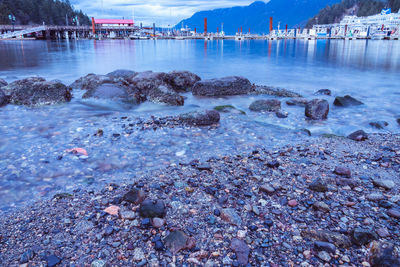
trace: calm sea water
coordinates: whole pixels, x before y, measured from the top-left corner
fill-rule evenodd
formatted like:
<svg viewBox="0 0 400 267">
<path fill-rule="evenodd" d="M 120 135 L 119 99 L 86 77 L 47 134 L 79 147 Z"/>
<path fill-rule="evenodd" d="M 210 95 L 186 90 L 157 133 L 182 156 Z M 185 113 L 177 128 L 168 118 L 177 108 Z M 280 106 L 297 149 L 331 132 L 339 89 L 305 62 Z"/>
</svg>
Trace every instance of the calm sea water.
<svg viewBox="0 0 400 267">
<path fill-rule="evenodd" d="M 88 73 L 104 74 L 116 69 L 149 70 L 157 71 L 188 70 L 196 73 L 204 79 L 232 75 L 240 75 L 248 78 L 254 83 L 281 87 L 298 92 L 309 98 L 319 89 L 327 88 L 332 90 L 333 97 L 324 97 L 332 104 L 335 96 L 349 94 L 362 101 L 365 105 L 353 108 L 337 108 L 332 105 L 328 121 L 314 123 L 304 120 L 304 109 L 297 107 L 281 106 L 290 114 L 288 119 L 279 119 L 273 115 L 252 113 L 248 109 L 250 102 L 266 96 L 249 96 L 214 99 L 197 99 L 188 94 L 185 107 L 168 107 L 147 103 L 137 107 L 126 107 L 118 103 L 95 100 L 81 100 L 79 91 L 75 92 L 73 102 L 63 105 L 31 109 L 9 105 L 0 109 L 0 210 L 21 205 L 42 197 L 51 197 L 54 193 L 70 191 L 83 185 L 96 187 L 108 182 L 130 182 L 133 178 L 148 170 L 195 159 L 205 160 L 210 157 L 250 151 L 258 146 L 273 146 L 300 141 L 307 136 L 297 134 L 298 129 L 307 128 L 315 135 L 326 133 L 345 135 L 362 128 L 368 132 L 400 132 L 396 119 L 400 114 L 400 41 L 331 40 L 305 41 L 300 40 L 276 41 L 180 41 L 176 40 L 104 41 L 81 40 L 57 42 L 47 41 L 0 41 L 0 77 L 9 81 L 37 75 L 50 79 L 58 79 L 67 84 Z M 146 118 L 152 115 L 166 116 L 202 108 L 211 108 L 223 104 L 233 104 L 248 115 L 223 114 L 220 127 L 212 130 L 202 129 L 163 129 L 156 131 L 138 132 L 116 139 L 112 137 L 114 133 L 124 134 L 122 117 Z M 58 159 L 70 147 L 82 147 L 88 150 L 89 158 L 84 160 L 64 155 L 63 160 Z M 372 121 L 387 121 L 390 125 L 382 131 L 368 125 Z M 100 128 L 104 128 L 105 136 L 102 140 L 92 136 Z"/>
</svg>

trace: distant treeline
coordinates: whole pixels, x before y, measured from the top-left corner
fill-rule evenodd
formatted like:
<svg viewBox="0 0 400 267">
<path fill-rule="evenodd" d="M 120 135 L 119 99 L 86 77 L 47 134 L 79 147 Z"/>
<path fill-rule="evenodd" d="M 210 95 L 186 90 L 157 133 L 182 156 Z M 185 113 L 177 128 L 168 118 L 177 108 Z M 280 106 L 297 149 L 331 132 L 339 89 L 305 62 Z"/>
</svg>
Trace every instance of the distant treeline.
<svg viewBox="0 0 400 267">
<path fill-rule="evenodd" d="M 320 11 L 317 15 L 309 20 L 306 27 L 311 28 L 315 24 L 330 24 L 339 22 L 345 15 L 368 16 L 380 13 L 383 8 L 391 8 L 393 12 L 398 12 L 400 5 L 400 0 L 390 0 L 386 1 L 372 0 L 344 0 L 336 5 L 328 6 Z"/>
<path fill-rule="evenodd" d="M 67 21 L 69 25 L 76 25 L 77 23 L 76 19 L 77 17 L 80 25 L 89 25 L 91 22 L 87 15 L 80 11 L 76 11 L 70 3 L 69 0 L 0 0 L 0 24 L 11 24 L 9 17 L 10 14 L 16 17 L 15 23 L 24 25 L 29 24 L 40 24 L 44 23 L 50 25 L 66 25 Z"/>
</svg>

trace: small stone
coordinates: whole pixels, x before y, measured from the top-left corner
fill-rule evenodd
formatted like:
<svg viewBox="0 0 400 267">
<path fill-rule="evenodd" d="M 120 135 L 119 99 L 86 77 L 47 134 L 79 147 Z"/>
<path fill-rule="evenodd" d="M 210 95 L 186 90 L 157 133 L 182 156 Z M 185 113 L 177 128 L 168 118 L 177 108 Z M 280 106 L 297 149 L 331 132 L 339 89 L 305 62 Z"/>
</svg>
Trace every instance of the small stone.
<svg viewBox="0 0 400 267">
<path fill-rule="evenodd" d="M 356 141 L 363 141 L 368 139 L 368 134 L 366 133 L 362 130 L 357 130 L 359 131 L 354 132 L 347 137 L 350 139 Z"/>
<path fill-rule="evenodd" d="M 164 244 L 159 240 L 155 242 L 155 246 L 154 247 L 156 251 L 163 251 L 164 249 Z"/>
<path fill-rule="evenodd" d="M 195 241 L 194 239 L 187 236 L 184 232 L 180 231 L 173 231 L 166 237 L 164 241 L 165 245 L 169 248 L 172 253 L 175 254 L 181 250 L 190 249 L 194 247 L 195 247 Z"/>
<path fill-rule="evenodd" d="M 49 267 L 53 267 L 60 263 L 61 261 L 61 259 L 55 255 L 49 255 L 49 257 L 48 255 L 46 259 L 47 263 L 47 266 Z"/>
<path fill-rule="evenodd" d="M 400 219 L 400 211 L 399 209 L 391 208 L 393 209 L 389 209 L 387 213 L 390 217 L 397 219 Z"/>
<path fill-rule="evenodd" d="M 266 193 L 271 194 L 275 192 L 275 190 L 272 186 L 268 185 L 264 185 L 260 186 L 259 190 L 262 192 Z"/>
<path fill-rule="evenodd" d="M 157 218 L 153 218 L 152 223 L 153 227 L 157 228 L 161 228 L 165 223 L 165 220 L 163 219 L 159 218 L 155 217 Z"/>
<path fill-rule="evenodd" d="M 242 221 L 240 217 L 233 208 L 227 208 L 222 210 L 221 215 L 222 220 L 223 220 L 233 225 L 240 226 L 242 223 Z"/>
<path fill-rule="evenodd" d="M 141 260 L 145 259 L 145 255 L 142 249 L 140 248 L 135 248 L 134 252 L 133 253 L 133 257 L 134 261 L 143 261 Z"/>
<path fill-rule="evenodd" d="M 236 254 L 237 260 L 240 265 L 245 265 L 248 263 L 248 259 L 250 251 L 250 249 L 246 243 L 240 239 L 234 238 L 231 243 L 231 248 Z"/>
<path fill-rule="evenodd" d="M 393 254 L 394 254 L 394 247 L 392 244 L 386 243 L 382 243 L 375 241 L 371 245 L 370 249 L 370 253 L 369 257 L 371 265 L 374 267 L 396 267 L 400 266 L 400 259 L 395 257 Z"/>
<path fill-rule="evenodd" d="M 299 203 L 295 200 L 290 200 L 289 202 L 288 200 L 288 205 L 291 207 L 296 207 L 298 204 Z"/>
<path fill-rule="evenodd" d="M 154 201 L 152 200 L 146 200 L 141 203 L 141 205 L 139 209 L 140 216 L 144 218 L 156 218 L 154 217 L 163 218 L 165 215 L 165 205 L 163 201 L 161 200 Z"/>
<path fill-rule="evenodd" d="M 335 245 L 332 244 L 332 243 L 320 241 L 316 241 L 314 244 L 314 248 L 319 251 L 326 251 L 331 253 L 335 253 L 336 249 Z"/>
<path fill-rule="evenodd" d="M 377 129 L 383 129 L 389 125 L 389 123 L 385 121 L 377 121 L 373 122 L 370 122 L 369 125 Z"/>
<path fill-rule="evenodd" d="M 324 251 L 319 251 L 318 253 L 318 257 L 322 260 L 326 262 L 330 262 L 331 258 L 331 257 L 328 252 Z"/>
<path fill-rule="evenodd" d="M 373 183 L 376 187 L 381 187 L 387 190 L 390 190 L 394 188 L 395 186 L 395 184 L 393 180 L 385 179 L 375 179 L 374 178 Z"/>
<path fill-rule="evenodd" d="M 327 89 L 322 89 L 318 90 L 318 91 L 313 94 L 315 95 L 324 95 L 331 96 L 332 93 L 331 90 Z"/>
<path fill-rule="evenodd" d="M 289 113 L 284 111 L 278 111 L 275 113 L 278 118 L 283 118 L 281 119 L 286 118 L 289 116 Z"/>
<path fill-rule="evenodd" d="M 145 193 L 141 190 L 136 189 L 132 189 L 123 196 L 123 200 L 134 204 L 137 205 L 141 203 L 142 203 L 145 198 Z"/>
<path fill-rule="evenodd" d="M 370 201 L 377 202 L 384 199 L 384 198 L 383 194 L 379 193 L 370 193 L 372 194 L 368 194 L 366 197 L 366 199 Z"/>
<path fill-rule="evenodd" d="M 351 176 L 351 170 L 349 168 L 342 166 L 337 166 L 334 171 L 335 174 L 345 177 L 350 178 Z"/>
<path fill-rule="evenodd" d="M 325 181 L 319 178 L 317 178 L 310 183 L 309 188 L 314 191 L 321 192 L 326 192 L 328 191 L 328 187 Z"/>
<path fill-rule="evenodd" d="M 34 255 L 34 251 L 33 251 L 30 249 L 28 249 L 28 250 L 24 252 L 21 256 L 20 261 L 21 264 L 29 262 L 32 258 L 33 260 Z"/>
<path fill-rule="evenodd" d="M 109 214 L 114 216 L 118 216 L 119 210 L 120 208 L 117 206 L 113 206 L 115 205 L 111 206 L 105 209 L 104 212 L 108 213 Z"/>
<path fill-rule="evenodd" d="M 377 231 L 376 231 L 378 235 L 382 238 L 385 238 L 390 236 L 390 234 L 387 229 L 387 228 L 382 227 L 382 228 L 377 229 Z"/>
<path fill-rule="evenodd" d="M 102 260 L 96 260 L 91 263 L 91 267 L 104 267 L 106 266 L 106 262 Z"/>
<path fill-rule="evenodd" d="M 319 202 L 315 202 L 313 205 L 313 207 L 316 211 L 317 210 L 328 212 L 330 209 L 330 207 L 325 203 L 321 201 L 317 201 Z"/>
<path fill-rule="evenodd" d="M 275 161 L 271 161 L 267 162 L 267 167 L 272 168 L 277 168 L 281 165 L 280 164 L 278 161 L 274 160 Z"/>
<path fill-rule="evenodd" d="M 128 210 L 124 210 L 120 212 L 120 215 L 122 219 L 129 220 L 134 220 L 136 217 L 136 213 L 132 211 Z"/>
<path fill-rule="evenodd" d="M 376 234 L 373 230 L 370 229 L 356 228 L 353 233 L 353 241 L 355 244 L 360 245 L 360 246 L 369 244 L 370 242 L 377 239 L 378 238 Z"/>
<path fill-rule="evenodd" d="M 303 252 L 303 256 L 307 259 L 310 259 L 312 256 L 312 254 L 310 250 L 306 250 Z"/>
</svg>

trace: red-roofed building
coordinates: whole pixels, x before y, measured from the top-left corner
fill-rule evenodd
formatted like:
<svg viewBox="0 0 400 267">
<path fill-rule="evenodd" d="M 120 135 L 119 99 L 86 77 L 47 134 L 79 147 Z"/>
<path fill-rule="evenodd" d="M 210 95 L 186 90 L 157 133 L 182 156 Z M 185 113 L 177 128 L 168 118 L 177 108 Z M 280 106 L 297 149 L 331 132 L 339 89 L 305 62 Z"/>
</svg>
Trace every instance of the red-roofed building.
<svg viewBox="0 0 400 267">
<path fill-rule="evenodd" d="M 95 26 L 106 27 L 133 27 L 134 25 L 134 21 L 129 19 L 94 19 L 93 17 L 92 22 Z"/>
</svg>

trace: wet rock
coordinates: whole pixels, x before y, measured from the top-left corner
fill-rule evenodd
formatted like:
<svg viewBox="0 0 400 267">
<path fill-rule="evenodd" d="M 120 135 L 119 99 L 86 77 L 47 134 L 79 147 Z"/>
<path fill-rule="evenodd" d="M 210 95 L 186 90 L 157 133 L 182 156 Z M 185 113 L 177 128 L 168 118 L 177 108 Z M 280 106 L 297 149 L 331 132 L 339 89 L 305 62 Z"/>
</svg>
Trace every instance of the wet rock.
<svg viewBox="0 0 400 267">
<path fill-rule="evenodd" d="M 376 187 L 381 187 L 387 190 L 390 190 L 394 188 L 395 186 L 395 184 L 393 180 L 385 179 L 375 179 L 374 178 L 373 183 Z"/>
<path fill-rule="evenodd" d="M 356 141 L 363 141 L 368 139 L 368 134 L 366 133 L 362 130 L 357 130 L 359 131 L 354 132 L 347 137 L 350 139 Z"/>
<path fill-rule="evenodd" d="M 153 218 L 152 223 L 153 227 L 158 228 L 160 228 L 165 224 L 165 220 L 160 218 Z"/>
<path fill-rule="evenodd" d="M 282 110 L 278 111 L 275 113 L 278 118 L 287 118 L 289 115 L 289 113 L 284 111 L 280 111 Z"/>
<path fill-rule="evenodd" d="M 20 258 L 20 262 L 21 264 L 25 263 L 29 263 L 28 262 L 33 259 L 34 255 L 35 255 L 33 250 L 29 249 L 23 253 Z"/>
<path fill-rule="evenodd" d="M 49 255 L 48 257 L 47 255 L 46 262 L 47 260 L 47 265 L 48 267 L 52 267 L 55 266 L 61 262 L 61 259 L 55 255 Z"/>
<path fill-rule="evenodd" d="M 240 110 L 235 107 L 231 105 L 223 105 L 219 106 L 213 107 L 215 108 L 213 109 L 219 112 L 228 113 L 241 114 L 245 115 L 246 113 L 244 111 Z"/>
<path fill-rule="evenodd" d="M 150 90 L 147 94 L 148 100 L 154 103 L 165 104 L 173 106 L 183 106 L 184 104 L 184 98 L 180 95 L 169 89 L 166 85 L 160 85 Z"/>
<path fill-rule="evenodd" d="M 353 234 L 353 240 L 352 240 L 355 244 L 360 245 L 360 246 L 369 244 L 372 241 L 378 239 L 378 237 L 376 233 L 371 229 L 355 228 Z"/>
<path fill-rule="evenodd" d="M 193 248 L 195 245 L 195 240 L 186 235 L 184 232 L 180 231 L 172 231 L 164 240 L 165 246 L 174 254 L 182 250 L 189 249 Z"/>
<path fill-rule="evenodd" d="M 193 95 L 198 96 L 209 96 L 207 97 L 220 96 L 241 95 L 250 93 L 252 90 L 252 86 L 249 80 L 245 78 L 236 76 L 227 77 L 216 79 L 205 80 L 197 82 L 193 87 L 192 91 Z"/>
<path fill-rule="evenodd" d="M 36 77 L 21 79 L 1 88 L 9 99 L 9 103 L 16 105 L 37 106 L 44 105 L 48 105 L 69 102 L 72 97 L 71 90 L 72 89 L 59 82 L 47 82 L 44 78 Z"/>
<path fill-rule="evenodd" d="M 106 262 L 102 260 L 96 260 L 91 263 L 91 267 L 104 267 L 106 266 Z"/>
<path fill-rule="evenodd" d="M 180 115 L 179 118 L 180 121 L 187 124 L 197 126 L 207 126 L 211 125 L 218 124 L 220 120 L 220 115 L 218 111 L 212 110 L 207 110 L 205 111 L 193 112 Z"/>
<path fill-rule="evenodd" d="M 318 254 L 318 258 L 319 258 L 324 261 L 326 262 L 330 262 L 331 261 L 331 257 L 330 257 L 329 253 L 328 253 L 325 251 L 319 251 Z"/>
<path fill-rule="evenodd" d="M 116 70 L 107 74 L 106 76 L 113 78 L 119 78 L 128 79 L 137 74 L 137 72 L 131 70 L 119 69 L 117 70 Z"/>
<path fill-rule="evenodd" d="M 309 188 L 314 191 L 321 192 L 327 192 L 328 190 L 328 186 L 325 180 L 321 179 L 322 178 L 318 178 L 314 180 L 309 184 Z"/>
<path fill-rule="evenodd" d="M 315 95 L 324 95 L 331 96 L 332 93 L 331 90 L 327 89 L 322 89 L 318 90 L 318 91 L 313 94 Z"/>
<path fill-rule="evenodd" d="M 342 166 L 337 166 L 336 168 L 335 166 L 334 173 L 336 174 L 344 177 L 351 178 L 351 170 L 349 168 Z"/>
<path fill-rule="evenodd" d="M 304 237 L 315 239 L 319 241 L 322 241 L 331 243 L 338 247 L 341 247 L 346 248 L 351 246 L 351 240 L 345 235 L 335 232 L 328 231 L 324 230 L 313 230 L 309 229 L 311 230 L 303 230 L 300 234 Z"/>
<path fill-rule="evenodd" d="M 8 84 L 4 79 L 0 79 L 0 88 L 4 86 L 7 86 Z"/>
<path fill-rule="evenodd" d="M 165 205 L 163 201 L 161 200 L 154 201 L 152 200 L 146 200 L 141 203 L 141 205 L 139 209 L 140 216 L 144 218 L 156 218 L 154 217 L 163 218 L 165 215 Z"/>
<path fill-rule="evenodd" d="M 305 116 L 313 120 L 320 120 L 325 119 L 328 117 L 329 109 L 329 105 L 328 101 L 321 99 L 315 99 L 310 101 L 306 104 L 305 111 Z"/>
<path fill-rule="evenodd" d="M 1 89 L 0 90 L 0 107 L 7 105 L 9 103 L 9 99 Z"/>
<path fill-rule="evenodd" d="M 263 95 L 268 95 L 280 97 L 301 97 L 303 96 L 299 94 L 288 90 L 287 89 L 279 88 L 268 86 L 262 86 L 258 85 L 253 87 L 253 91 L 250 93 L 254 94 Z"/>
<path fill-rule="evenodd" d="M 270 194 L 272 194 L 276 191 L 275 190 L 272 186 L 268 185 L 264 185 L 260 186 L 259 190 L 262 192 Z"/>
<path fill-rule="evenodd" d="M 347 95 L 343 97 L 336 97 L 334 103 L 335 106 L 346 107 L 353 106 L 362 105 L 364 104 L 360 101 L 348 95 Z"/>
<path fill-rule="evenodd" d="M 305 107 L 307 105 L 308 101 L 306 98 L 301 98 L 301 97 L 299 98 L 293 98 L 286 101 L 286 104 L 290 106 L 294 106 Z"/>
<path fill-rule="evenodd" d="M 240 217 L 233 208 L 224 208 L 226 209 L 222 209 L 221 216 L 222 219 L 227 222 L 233 225 L 240 226 L 241 226 L 242 222 L 241 218 Z"/>
<path fill-rule="evenodd" d="M 326 251 L 331 253 L 335 253 L 336 249 L 335 245 L 331 243 L 327 242 L 320 241 L 316 241 L 315 243 L 314 241 L 314 248 L 319 251 Z"/>
<path fill-rule="evenodd" d="M 232 241 L 230 246 L 233 251 L 235 252 L 237 259 L 238 263 L 243 266 L 247 264 L 248 262 L 248 258 L 250 253 L 250 249 L 248 245 L 243 241 L 239 239 L 235 238 Z"/>
<path fill-rule="evenodd" d="M 330 209 L 329 205 L 328 205 L 325 203 L 321 201 L 317 201 L 319 202 L 315 202 L 313 205 L 313 208 L 316 210 L 325 211 L 323 212 L 328 212 Z"/>
<path fill-rule="evenodd" d="M 389 125 L 390 124 L 385 121 L 377 121 L 375 122 L 370 122 L 369 125 L 377 129 L 383 129 Z"/>
<path fill-rule="evenodd" d="M 195 74 L 191 72 L 187 71 L 173 71 L 167 74 L 166 75 L 165 80 L 171 87 L 175 92 L 189 92 L 196 83 L 197 82 L 201 80 L 201 78 Z"/>
<path fill-rule="evenodd" d="M 400 219 L 400 209 L 392 208 L 393 209 L 389 209 L 387 213 L 388 213 L 389 216 L 396 219 Z"/>
<path fill-rule="evenodd" d="M 114 83 L 114 79 L 111 77 L 104 75 L 97 75 L 92 73 L 78 79 L 73 83 L 69 86 L 74 89 L 88 90 L 92 90 L 101 85 L 105 83 Z"/>
<path fill-rule="evenodd" d="M 275 112 L 279 111 L 281 107 L 281 102 L 278 100 L 274 99 L 271 99 L 267 100 L 257 100 L 252 103 L 249 107 L 249 108 L 251 111 L 260 112 L 264 112 L 262 111 L 269 112 Z"/>
<path fill-rule="evenodd" d="M 369 262 L 371 265 L 371 267 L 400 267 L 400 259 L 395 257 L 394 254 L 394 248 L 393 244 L 374 241 L 371 246 L 369 256 Z"/>
<path fill-rule="evenodd" d="M 128 202 L 132 203 L 136 205 L 140 204 L 145 199 L 145 195 L 144 191 L 137 189 L 132 189 L 123 196 L 123 200 L 127 201 Z"/>
</svg>

